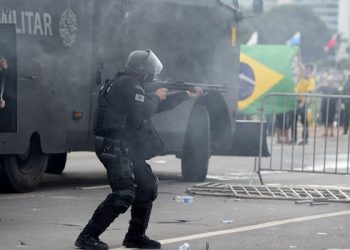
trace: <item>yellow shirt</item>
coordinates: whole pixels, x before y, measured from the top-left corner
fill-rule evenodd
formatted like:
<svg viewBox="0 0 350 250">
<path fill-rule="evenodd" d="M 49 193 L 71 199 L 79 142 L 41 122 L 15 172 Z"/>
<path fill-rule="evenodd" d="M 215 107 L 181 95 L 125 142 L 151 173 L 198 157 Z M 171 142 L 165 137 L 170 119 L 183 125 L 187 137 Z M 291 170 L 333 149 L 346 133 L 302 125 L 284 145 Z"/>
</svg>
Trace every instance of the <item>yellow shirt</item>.
<svg viewBox="0 0 350 250">
<path fill-rule="evenodd" d="M 306 94 L 315 90 L 316 86 L 316 82 L 314 77 L 305 78 L 303 75 L 299 80 L 295 88 L 295 92 L 298 94 Z M 305 97 L 299 97 L 297 98 L 301 101 L 304 101 L 305 99 Z"/>
<path fill-rule="evenodd" d="M 305 94 L 314 91 L 316 86 L 315 78 L 313 77 L 309 77 L 307 80 L 303 75 L 298 82 L 296 86 L 295 91 L 298 94 Z"/>
</svg>

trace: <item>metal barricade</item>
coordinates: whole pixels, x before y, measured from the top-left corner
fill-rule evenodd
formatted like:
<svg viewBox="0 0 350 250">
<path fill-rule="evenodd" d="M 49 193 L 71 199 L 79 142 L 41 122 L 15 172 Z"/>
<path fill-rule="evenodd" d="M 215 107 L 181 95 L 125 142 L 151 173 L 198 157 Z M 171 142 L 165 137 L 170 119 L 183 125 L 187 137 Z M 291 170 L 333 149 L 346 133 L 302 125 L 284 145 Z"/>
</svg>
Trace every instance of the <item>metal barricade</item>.
<svg viewBox="0 0 350 250">
<path fill-rule="evenodd" d="M 283 171 L 309 173 L 339 174 L 346 175 L 350 174 L 349 158 L 350 146 L 350 133 L 344 134 L 340 124 L 345 122 L 348 127 L 348 123 L 350 108 L 350 96 L 338 95 L 306 94 L 297 94 L 275 93 L 264 97 L 261 103 L 260 118 L 261 122 L 260 147 L 256 173 L 258 174 L 261 184 L 263 184 L 263 179 L 260 171 Z M 266 120 L 270 120 L 272 132 L 272 137 L 267 139 L 269 149 L 271 156 L 262 160 L 263 136 L 263 124 Z M 275 133 L 276 131 L 280 137 L 278 142 Z"/>
</svg>

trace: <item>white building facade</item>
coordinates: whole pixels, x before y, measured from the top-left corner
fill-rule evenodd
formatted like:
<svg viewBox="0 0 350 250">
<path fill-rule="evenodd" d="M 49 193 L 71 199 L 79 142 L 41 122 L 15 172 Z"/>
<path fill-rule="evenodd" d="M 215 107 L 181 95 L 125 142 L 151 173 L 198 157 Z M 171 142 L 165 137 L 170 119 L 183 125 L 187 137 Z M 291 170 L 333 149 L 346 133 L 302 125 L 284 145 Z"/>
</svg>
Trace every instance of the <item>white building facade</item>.
<svg viewBox="0 0 350 250">
<path fill-rule="evenodd" d="M 346 51 L 347 48 L 350 48 L 350 0 L 339 0 L 339 6 L 338 29 L 338 33 L 345 41 L 346 39 L 345 43 L 342 43 L 338 51 L 338 56 L 337 54 L 338 59 L 346 58 L 350 56 L 349 55 Z"/>
</svg>

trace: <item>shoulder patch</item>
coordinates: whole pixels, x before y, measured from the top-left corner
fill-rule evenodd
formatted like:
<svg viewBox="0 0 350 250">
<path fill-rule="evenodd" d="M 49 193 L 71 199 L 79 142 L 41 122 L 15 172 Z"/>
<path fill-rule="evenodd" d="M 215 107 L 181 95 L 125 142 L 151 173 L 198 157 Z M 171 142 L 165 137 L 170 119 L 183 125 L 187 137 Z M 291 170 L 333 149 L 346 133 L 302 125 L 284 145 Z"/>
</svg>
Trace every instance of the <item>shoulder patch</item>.
<svg viewBox="0 0 350 250">
<path fill-rule="evenodd" d="M 139 102 L 143 102 L 142 103 L 145 101 L 145 96 L 140 94 L 136 94 L 135 97 L 135 101 Z"/>
</svg>

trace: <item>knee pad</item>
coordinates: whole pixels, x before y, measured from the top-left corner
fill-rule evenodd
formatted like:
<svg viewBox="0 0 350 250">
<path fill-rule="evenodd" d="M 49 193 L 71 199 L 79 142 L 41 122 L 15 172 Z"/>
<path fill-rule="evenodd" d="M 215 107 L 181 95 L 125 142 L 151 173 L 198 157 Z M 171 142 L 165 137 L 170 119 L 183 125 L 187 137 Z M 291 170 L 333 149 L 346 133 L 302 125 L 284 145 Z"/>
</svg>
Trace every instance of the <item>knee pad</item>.
<svg viewBox="0 0 350 250">
<path fill-rule="evenodd" d="M 135 199 L 135 192 L 132 190 L 122 190 L 124 191 L 119 191 L 111 193 L 109 196 L 111 201 L 112 207 L 114 211 L 115 212 L 119 214 L 121 213 L 125 213 Z"/>
<path fill-rule="evenodd" d="M 138 186 L 137 189 L 137 202 L 140 204 L 148 204 L 148 203 L 153 201 L 157 198 L 158 194 L 158 179 L 154 179 L 156 180 L 152 183 L 148 183 L 147 185 L 143 186 Z"/>
</svg>

